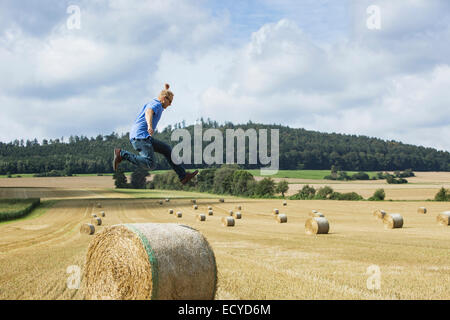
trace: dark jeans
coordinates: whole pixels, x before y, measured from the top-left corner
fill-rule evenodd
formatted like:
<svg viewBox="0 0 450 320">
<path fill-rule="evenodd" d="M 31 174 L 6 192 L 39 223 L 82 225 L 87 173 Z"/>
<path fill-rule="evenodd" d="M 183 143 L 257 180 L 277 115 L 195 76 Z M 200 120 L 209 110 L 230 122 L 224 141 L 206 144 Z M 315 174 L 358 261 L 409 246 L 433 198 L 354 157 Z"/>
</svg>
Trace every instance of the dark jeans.
<svg viewBox="0 0 450 320">
<path fill-rule="evenodd" d="M 144 139 L 132 139 L 131 143 L 135 150 L 139 152 L 139 156 L 129 152 L 125 150 L 121 150 L 120 154 L 123 159 L 128 161 L 136 165 L 141 166 L 149 170 L 154 170 L 155 166 L 154 151 L 164 155 L 168 162 L 172 168 L 177 174 L 180 180 L 184 179 L 186 173 L 185 168 L 181 165 L 177 165 L 172 161 L 171 156 L 172 148 L 165 143 L 155 139 L 151 137 Z"/>
</svg>

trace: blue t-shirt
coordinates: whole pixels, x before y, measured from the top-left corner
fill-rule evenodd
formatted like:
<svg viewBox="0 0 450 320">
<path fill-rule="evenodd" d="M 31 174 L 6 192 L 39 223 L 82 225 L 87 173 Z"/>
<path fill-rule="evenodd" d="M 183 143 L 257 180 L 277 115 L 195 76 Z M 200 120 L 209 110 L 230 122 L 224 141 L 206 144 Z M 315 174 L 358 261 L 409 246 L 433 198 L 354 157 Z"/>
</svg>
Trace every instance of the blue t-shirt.
<svg viewBox="0 0 450 320">
<path fill-rule="evenodd" d="M 148 108 L 151 108 L 154 112 L 152 120 L 152 126 L 155 131 L 164 109 L 160 101 L 155 98 L 150 102 L 144 106 L 135 121 L 131 129 L 130 134 L 130 139 L 136 138 L 137 139 L 144 139 L 149 137 L 148 128 L 147 123 L 145 117 L 145 113 Z"/>
</svg>

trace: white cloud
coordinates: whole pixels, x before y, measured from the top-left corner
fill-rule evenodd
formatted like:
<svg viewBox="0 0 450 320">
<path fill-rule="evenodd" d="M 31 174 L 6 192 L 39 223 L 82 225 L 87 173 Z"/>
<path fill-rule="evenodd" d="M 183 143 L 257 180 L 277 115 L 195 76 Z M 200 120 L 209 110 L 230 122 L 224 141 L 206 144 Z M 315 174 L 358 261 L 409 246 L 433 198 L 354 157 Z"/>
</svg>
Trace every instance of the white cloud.
<svg viewBox="0 0 450 320">
<path fill-rule="evenodd" d="M 186 1 L 164 0 L 146 1 L 102 0 L 81 2 L 81 30 L 69 30 L 65 27 L 66 11 L 53 18 L 56 24 L 45 33 L 33 34 L 19 22 L 10 23 L 0 34 L 0 71 L 3 76 L 0 80 L 0 141 L 9 141 L 18 138 L 51 138 L 73 134 L 94 135 L 127 130 L 143 104 L 158 94 L 165 82 L 170 83 L 175 95 L 173 106 L 165 111 L 158 128 L 184 120 L 189 124 L 201 117 L 220 121 L 277 123 L 314 130 L 367 135 L 450 150 L 449 134 L 450 114 L 447 90 L 450 84 L 450 32 L 448 4 L 444 1 L 411 1 L 407 7 L 398 1 L 380 0 L 382 28 L 378 33 L 365 28 L 366 8 L 371 1 L 353 2 L 354 31 L 343 41 L 341 32 L 338 40 L 323 42 L 330 37 L 315 32 L 319 20 L 342 29 L 345 23 L 323 6 L 326 2 L 305 1 L 300 6 L 284 0 L 277 13 L 288 11 L 291 5 L 299 12 L 305 9 L 318 17 L 310 19 L 316 27 L 305 30 L 305 22 L 284 19 L 262 25 L 238 45 L 227 34 L 233 13 L 232 8 L 223 15 L 212 16 L 204 1 Z M 266 0 L 265 6 L 276 6 L 271 0 Z"/>
</svg>

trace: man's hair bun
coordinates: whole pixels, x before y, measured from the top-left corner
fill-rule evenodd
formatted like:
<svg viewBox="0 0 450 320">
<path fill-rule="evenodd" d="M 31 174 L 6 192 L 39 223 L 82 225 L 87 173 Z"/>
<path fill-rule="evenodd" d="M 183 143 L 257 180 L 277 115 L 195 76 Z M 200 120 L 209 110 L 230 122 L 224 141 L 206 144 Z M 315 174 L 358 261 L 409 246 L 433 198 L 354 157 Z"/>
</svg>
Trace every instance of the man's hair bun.
<svg viewBox="0 0 450 320">
<path fill-rule="evenodd" d="M 170 85 L 166 83 L 165 86 L 165 90 L 169 90 L 170 86 Z"/>
</svg>

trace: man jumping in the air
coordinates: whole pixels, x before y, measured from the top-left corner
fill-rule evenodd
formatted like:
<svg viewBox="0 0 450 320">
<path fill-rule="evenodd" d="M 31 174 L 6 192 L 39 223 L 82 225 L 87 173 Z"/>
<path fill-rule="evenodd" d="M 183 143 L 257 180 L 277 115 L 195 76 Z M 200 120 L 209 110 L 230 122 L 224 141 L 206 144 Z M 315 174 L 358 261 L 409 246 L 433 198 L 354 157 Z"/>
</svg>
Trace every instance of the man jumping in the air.
<svg viewBox="0 0 450 320">
<path fill-rule="evenodd" d="M 173 100 L 173 94 L 169 89 L 169 85 L 165 83 L 165 90 L 162 90 L 158 98 L 154 99 L 143 107 L 131 129 L 130 136 L 131 145 L 139 152 L 139 156 L 124 150 L 118 149 L 114 149 L 114 154 L 113 167 L 115 172 L 120 162 L 126 160 L 136 165 L 152 170 L 155 168 L 154 151 L 163 154 L 171 166 L 177 174 L 180 180 L 183 185 L 192 179 L 198 172 L 196 169 L 193 173 L 187 173 L 182 165 L 177 165 L 172 161 L 171 156 L 172 148 L 165 143 L 155 139 L 152 137 L 164 109 L 170 106 Z"/>
</svg>

